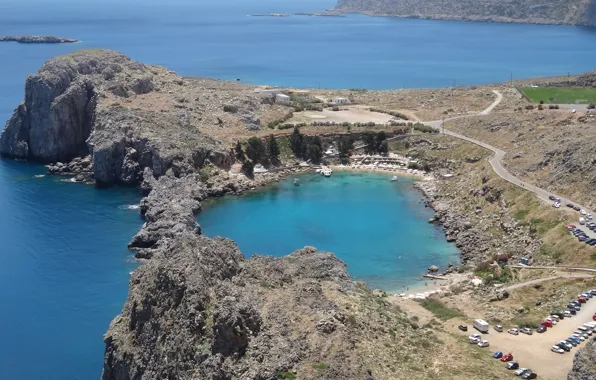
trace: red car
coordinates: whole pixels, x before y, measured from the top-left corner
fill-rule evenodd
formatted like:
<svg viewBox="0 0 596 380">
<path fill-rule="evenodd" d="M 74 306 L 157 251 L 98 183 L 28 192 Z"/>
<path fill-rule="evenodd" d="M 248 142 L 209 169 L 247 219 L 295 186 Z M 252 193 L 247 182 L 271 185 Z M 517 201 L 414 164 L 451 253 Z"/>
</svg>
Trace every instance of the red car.
<svg viewBox="0 0 596 380">
<path fill-rule="evenodd" d="M 578 297 L 577 301 L 580 303 L 586 303 L 586 299 L 583 297 Z"/>
<path fill-rule="evenodd" d="M 596 321 L 596 314 L 593 315 L 593 320 Z"/>
<path fill-rule="evenodd" d="M 500 359 L 502 362 L 508 362 L 513 360 L 513 356 L 512 353 L 509 353 L 505 355 Z"/>
<path fill-rule="evenodd" d="M 570 228 L 568 227 L 573 228 L 577 228 L 575 225 L 569 224 L 564 226 L 566 227 L 564 228 Z"/>
<path fill-rule="evenodd" d="M 549 328 L 553 327 L 552 321 L 547 321 L 549 320 L 542 322 L 541 325 Z"/>
</svg>

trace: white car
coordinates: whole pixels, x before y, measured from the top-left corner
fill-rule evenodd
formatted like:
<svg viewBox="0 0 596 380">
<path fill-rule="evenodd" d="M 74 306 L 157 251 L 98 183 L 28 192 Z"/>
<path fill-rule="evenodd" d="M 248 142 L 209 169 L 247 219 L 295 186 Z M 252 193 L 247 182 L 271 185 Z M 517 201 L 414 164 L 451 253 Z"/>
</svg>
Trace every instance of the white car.
<svg viewBox="0 0 596 380">
<path fill-rule="evenodd" d="M 565 317 L 569 318 L 573 315 L 572 314 L 569 310 L 565 310 L 563 313 Z"/>
<path fill-rule="evenodd" d="M 592 220 L 592 214 L 587 213 L 589 214 L 586 215 L 588 220 Z"/>
<path fill-rule="evenodd" d="M 556 315 L 552 315 L 547 318 L 550 318 L 552 320 L 559 322 L 560 320 L 560 318 Z"/>
<path fill-rule="evenodd" d="M 477 344 L 481 341 L 479 339 L 475 338 L 469 338 L 469 343 L 472 344 Z"/>
<path fill-rule="evenodd" d="M 519 368 L 519 369 L 514 372 L 514 373 L 516 376 L 520 376 L 525 372 L 529 370 L 528 368 Z"/>
<path fill-rule="evenodd" d="M 563 340 L 558 343 L 561 343 L 567 347 L 567 348 L 572 349 L 573 347 L 574 346 L 569 343 Z"/>
<path fill-rule="evenodd" d="M 489 347 L 489 342 L 486 340 L 482 340 L 477 343 L 477 345 L 480 347 Z"/>
<path fill-rule="evenodd" d="M 585 210 L 583 209 L 581 209 L 580 212 L 581 215 L 586 215 L 587 214 Z"/>
<path fill-rule="evenodd" d="M 554 206 L 556 208 L 560 208 L 561 204 L 560 206 L 560 203 L 555 203 Z"/>
<path fill-rule="evenodd" d="M 508 330 L 508 334 L 509 333 L 513 335 L 519 335 L 519 330 L 516 328 L 512 328 Z"/>
<path fill-rule="evenodd" d="M 564 354 L 565 351 L 559 347 L 557 346 L 552 346 L 551 349 L 551 351 L 556 352 L 554 353 Z"/>
<path fill-rule="evenodd" d="M 585 338 L 582 335 L 577 332 L 574 332 L 574 334 L 572 336 L 578 339 L 583 342 L 584 340 L 585 342 Z"/>
</svg>

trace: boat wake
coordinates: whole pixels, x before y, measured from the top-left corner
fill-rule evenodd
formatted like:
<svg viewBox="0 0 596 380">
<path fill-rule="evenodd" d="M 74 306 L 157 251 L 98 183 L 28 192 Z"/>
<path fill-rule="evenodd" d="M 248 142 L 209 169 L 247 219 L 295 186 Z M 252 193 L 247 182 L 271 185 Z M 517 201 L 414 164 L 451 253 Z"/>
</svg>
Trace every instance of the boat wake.
<svg viewBox="0 0 596 380">
<path fill-rule="evenodd" d="M 38 175 L 34 175 L 34 178 L 42 178 L 46 176 L 44 174 L 40 174 Z"/>
</svg>

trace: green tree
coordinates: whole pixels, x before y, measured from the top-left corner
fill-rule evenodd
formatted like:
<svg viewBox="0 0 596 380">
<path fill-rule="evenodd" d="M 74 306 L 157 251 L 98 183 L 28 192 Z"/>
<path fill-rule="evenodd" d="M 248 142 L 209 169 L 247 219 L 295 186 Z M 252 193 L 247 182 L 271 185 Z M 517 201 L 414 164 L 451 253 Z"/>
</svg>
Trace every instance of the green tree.
<svg viewBox="0 0 596 380">
<path fill-rule="evenodd" d="M 375 146 L 374 151 L 383 154 L 387 154 L 388 152 L 387 136 L 385 132 L 381 131 L 376 134 L 375 139 Z"/>
<path fill-rule="evenodd" d="M 346 136 L 344 135 L 339 138 L 337 142 L 339 156 L 341 163 L 346 164 L 349 162 L 349 156 L 350 152 L 353 148 L 354 144 L 354 142 L 351 137 L 352 136 Z"/>
<path fill-rule="evenodd" d="M 274 135 L 270 135 L 268 142 L 267 148 L 269 157 L 271 161 L 276 162 L 280 161 L 279 160 L 280 151 L 279 146 L 276 139 Z"/>
<path fill-rule="evenodd" d="M 382 141 L 381 142 L 378 148 L 378 152 L 383 155 L 387 155 L 387 154 L 389 150 L 387 141 L 386 139 Z"/>
<path fill-rule="evenodd" d="M 237 160 L 243 161 L 244 159 L 244 153 L 240 141 L 237 141 L 237 143 L 235 147 L 235 155 Z"/>
<path fill-rule="evenodd" d="M 254 164 L 252 161 L 248 160 L 247 160 L 243 162 L 241 170 L 247 177 L 252 178 L 253 178 L 254 174 Z"/>
<path fill-rule="evenodd" d="M 294 127 L 294 129 L 290 137 L 290 145 L 291 149 L 295 155 L 296 156 L 301 158 L 304 152 L 304 137 L 300 132 L 298 128 L 299 127 Z"/>
<path fill-rule="evenodd" d="M 367 154 L 373 153 L 377 150 L 375 148 L 376 140 L 376 136 L 374 132 L 365 132 L 362 136 L 363 143 L 366 145 L 364 149 Z"/>
<path fill-rule="evenodd" d="M 247 140 L 246 153 L 247 157 L 254 162 L 261 162 L 266 161 L 267 157 L 266 147 L 262 140 L 256 137 L 252 137 Z"/>
</svg>

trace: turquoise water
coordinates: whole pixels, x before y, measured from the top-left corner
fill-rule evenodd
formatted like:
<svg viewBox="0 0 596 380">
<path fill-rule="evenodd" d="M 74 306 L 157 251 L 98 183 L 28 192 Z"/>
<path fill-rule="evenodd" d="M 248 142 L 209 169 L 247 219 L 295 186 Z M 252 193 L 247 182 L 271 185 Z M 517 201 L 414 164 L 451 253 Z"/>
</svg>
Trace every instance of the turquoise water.
<svg viewBox="0 0 596 380">
<path fill-rule="evenodd" d="M 300 176 L 301 186 L 294 186 L 292 177 L 269 189 L 238 197 L 226 197 L 207 206 L 198 219 L 206 236 L 224 236 L 235 240 L 245 255 L 249 256 L 255 253 L 282 256 L 308 245 L 314 246 L 321 250 L 332 252 L 347 263 L 349 272 L 355 279 L 365 281 L 369 286 L 390 291 L 400 291 L 424 282 L 421 276 L 429 266 L 435 264 L 444 268 L 449 262 L 455 263 L 459 261 L 457 248 L 446 241 L 442 230 L 426 222 L 433 214 L 432 210 L 424 207 L 420 194 L 413 189 L 413 179 L 405 176 L 392 183 L 389 175 L 374 173 L 337 172 L 329 179 L 316 174 Z"/>
<path fill-rule="evenodd" d="M 334 0 L 230 0 L 204 1 L 102 0 L 81 1 L 1 0 L 0 5 L 0 34 L 47 34 L 78 38 L 84 42 L 72 45 L 40 45 L 0 44 L 0 126 L 22 99 L 25 79 L 49 58 L 83 48 L 117 49 L 142 62 L 162 64 L 184 75 L 209 76 L 252 83 L 306 87 L 352 88 L 440 87 L 454 84 L 487 83 L 522 77 L 560 74 L 593 70 L 596 59 L 596 30 L 561 26 L 491 24 L 376 18 L 353 15 L 343 18 L 293 17 L 286 18 L 248 17 L 251 13 L 314 11 L 332 7 Z M 33 178 L 44 168 L 0 159 L 0 323 L 3 339 L 0 348 L 0 380 L 83 380 L 100 378 L 103 349 L 102 336 L 112 318 L 119 312 L 126 296 L 128 273 L 133 267 L 125 245 L 142 224 L 137 212 L 124 206 L 139 202 L 137 191 L 120 189 L 100 190 L 62 182 L 55 178 Z M 237 239 L 246 253 L 286 254 L 307 244 L 334 252 L 347 261 L 352 275 L 375 286 L 392 290 L 417 279 L 422 268 L 452 260 L 456 250 L 443 242 L 441 232 L 425 223 L 431 212 L 421 207 L 407 180 L 392 185 L 382 179 L 334 176 L 329 182 L 305 181 L 299 190 L 285 183 L 278 189 L 241 199 L 228 199 L 200 216 L 207 234 L 220 234 Z"/>
</svg>

